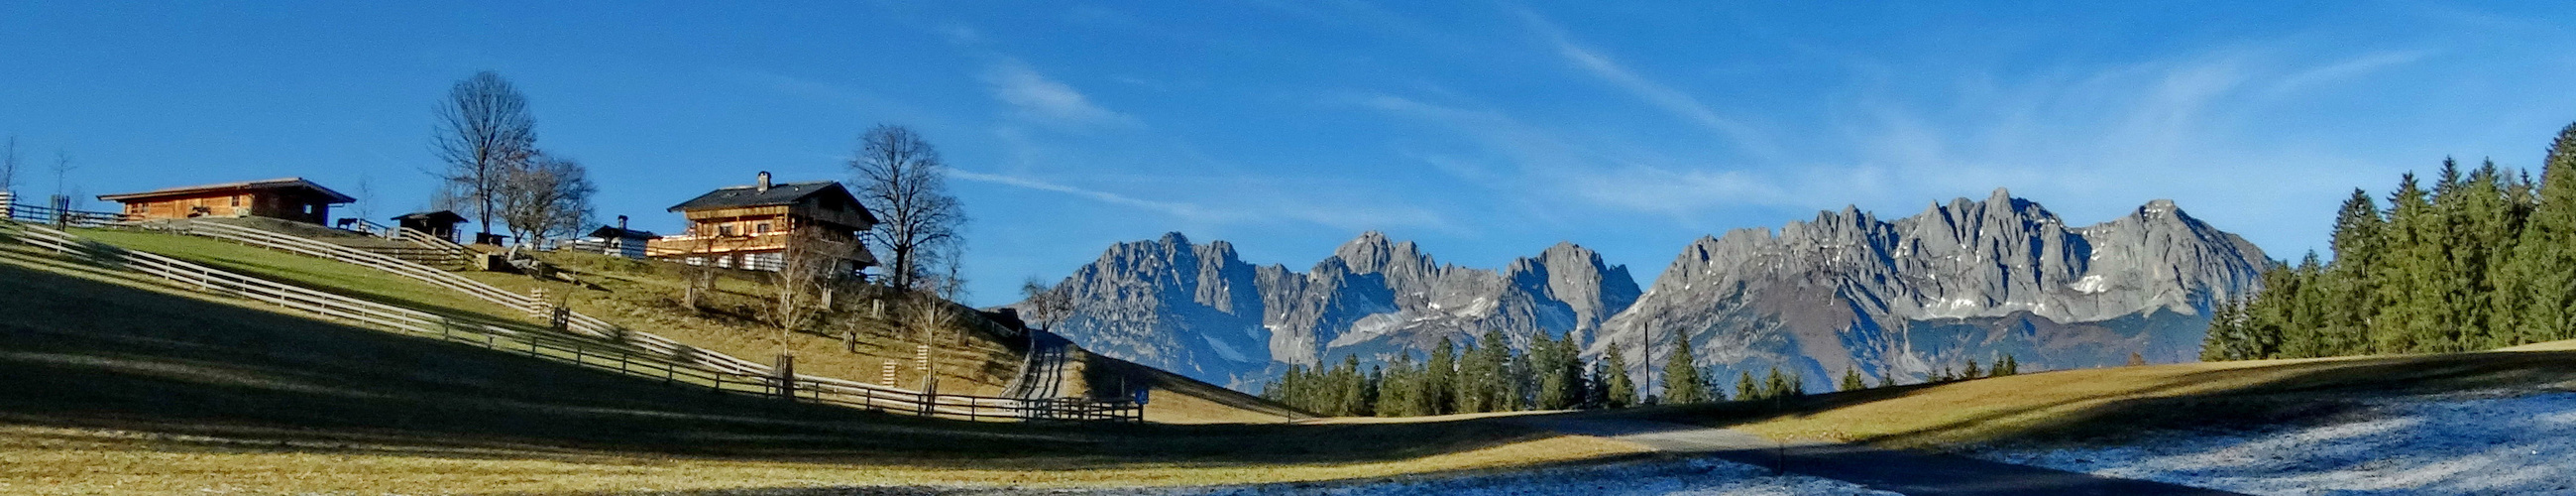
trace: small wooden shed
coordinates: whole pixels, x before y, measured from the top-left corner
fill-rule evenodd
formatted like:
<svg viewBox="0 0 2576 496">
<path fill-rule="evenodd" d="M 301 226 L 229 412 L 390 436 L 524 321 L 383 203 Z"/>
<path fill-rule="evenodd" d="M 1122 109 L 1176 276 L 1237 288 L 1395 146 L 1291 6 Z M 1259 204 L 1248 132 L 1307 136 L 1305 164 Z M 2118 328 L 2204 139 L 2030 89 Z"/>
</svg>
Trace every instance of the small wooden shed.
<svg viewBox="0 0 2576 496">
<path fill-rule="evenodd" d="M 410 229 L 453 242 L 456 238 L 456 225 L 467 219 L 452 211 L 441 210 L 442 211 L 417 212 L 400 215 L 392 218 L 399 228 Z"/>
<path fill-rule="evenodd" d="M 328 221 L 330 205 L 355 202 L 354 198 L 297 177 L 179 187 L 134 193 L 99 195 L 99 199 L 123 203 L 123 213 L 138 220 L 208 217 L 230 217 L 259 216 L 304 222 L 320 225 Z"/>
</svg>

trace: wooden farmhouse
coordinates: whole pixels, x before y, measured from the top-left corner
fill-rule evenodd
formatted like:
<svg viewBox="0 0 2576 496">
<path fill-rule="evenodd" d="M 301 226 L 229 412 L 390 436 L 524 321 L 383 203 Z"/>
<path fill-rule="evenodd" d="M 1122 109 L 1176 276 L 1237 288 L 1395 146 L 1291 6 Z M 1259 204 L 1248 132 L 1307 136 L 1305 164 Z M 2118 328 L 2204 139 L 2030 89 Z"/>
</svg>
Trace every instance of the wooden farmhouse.
<svg viewBox="0 0 2576 496">
<path fill-rule="evenodd" d="M 628 217 L 620 214 L 616 225 L 599 227 L 582 238 L 574 241 L 574 245 L 577 250 L 633 258 L 645 258 L 650 241 L 660 236 L 652 232 L 628 229 Z"/>
<path fill-rule="evenodd" d="M 350 203 L 356 199 L 298 177 L 180 187 L 135 193 L 100 195 L 99 199 L 123 203 L 123 213 L 136 220 L 258 216 L 318 224 L 327 223 L 330 205 Z"/>
<path fill-rule="evenodd" d="M 878 222 L 842 184 L 832 181 L 771 184 L 769 172 L 760 172 L 754 184 L 717 189 L 668 209 L 684 214 L 690 225 L 683 234 L 652 239 L 646 248 L 647 256 L 698 265 L 757 270 L 779 270 L 791 233 L 808 233 L 847 250 L 831 255 L 843 262 L 845 271 L 854 272 L 877 263 L 857 238 L 857 233 L 870 229 Z"/>
</svg>

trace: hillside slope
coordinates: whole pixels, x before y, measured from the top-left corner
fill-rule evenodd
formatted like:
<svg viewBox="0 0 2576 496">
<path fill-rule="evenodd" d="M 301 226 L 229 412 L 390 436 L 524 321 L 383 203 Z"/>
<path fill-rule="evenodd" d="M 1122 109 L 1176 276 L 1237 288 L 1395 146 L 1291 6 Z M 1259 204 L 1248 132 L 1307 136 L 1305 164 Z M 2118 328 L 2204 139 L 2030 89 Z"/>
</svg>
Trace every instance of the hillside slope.
<svg viewBox="0 0 2576 496">
<path fill-rule="evenodd" d="M 897 386 L 917 389 L 921 377 L 913 367 L 914 346 L 932 341 L 941 391 L 953 394 L 998 395 L 1022 368 L 1024 343 L 987 328 L 995 325 L 964 306 L 946 305 L 960 319 L 949 328 L 927 335 L 898 319 L 904 305 L 892 302 L 882 309 L 852 297 L 817 329 L 786 335 L 757 319 L 768 285 L 755 273 L 724 271 L 695 311 L 682 304 L 683 268 L 674 264 L 575 252 L 539 253 L 581 284 L 500 273 L 466 271 L 465 276 L 520 293 L 544 287 L 574 310 L 717 352 L 765 362 L 778 352 L 782 336 L 796 350 L 799 373 L 877 382 L 887 361 L 894 362 Z M 532 320 L 527 316 L 465 294 L 356 265 L 256 248 L 208 238 L 118 230 L 81 230 L 83 236 L 121 246 L 150 251 L 283 282 L 391 304 L 500 319 Z M 1244 402 L 1240 394 L 1185 386 L 1174 391 L 1171 404 L 1146 406 L 1149 419 L 1172 422 L 1285 421 L 1284 409 L 1263 401 Z M 1246 410 L 1175 406 L 1198 398 L 1208 405 L 1242 405 Z M 1156 383 L 1153 372 L 1138 370 L 1139 383 Z"/>
<path fill-rule="evenodd" d="M 1528 465 L 1627 454 L 1627 446 L 1494 424 L 1395 425 L 1322 428 L 1277 425 L 1001 424 L 932 420 L 721 394 L 452 343 L 284 314 L 262 303 L 210 296 L 0 243 L 0 373 L 20 389 L 0 397 L 0 492 L 155 494 L 190 492 L 311 493 L 451 491 L 464 493 L 737 489 L 889 484 L 1150 485 L 1315 480 Z"/>
</svg>

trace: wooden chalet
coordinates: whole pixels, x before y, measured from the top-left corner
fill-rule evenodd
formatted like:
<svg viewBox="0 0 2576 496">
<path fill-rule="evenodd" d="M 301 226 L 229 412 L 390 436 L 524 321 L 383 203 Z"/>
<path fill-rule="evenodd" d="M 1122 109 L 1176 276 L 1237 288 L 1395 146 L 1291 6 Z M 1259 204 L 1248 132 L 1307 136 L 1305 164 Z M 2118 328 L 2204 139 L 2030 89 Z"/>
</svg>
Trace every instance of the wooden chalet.
<svg viewBox="0 0 2576 496">
<path fill-rule="evenodd" d="M 297 177 L 180 187 L 135 193 L 101 195 L 96 198 L 123 203 L 123 213 L 133 220 L 257 216 L 304 222 L 320 225 L 327 222 L 331 205 L 355 202 L 353 198 Z"/>
<path fill-rule="evenodd" d="M 850 249 L 848 253 L 837 255 L 852 273 L 877 263 L 856 236 L 878 222 L 842 184 L 831 180 L 772 185 L 769 172 L 760 172 L 754 184 L 717 189 L 667 210 L 684 214 L 690 225 L 684 234 L 653 239 L 646 247 L 647 256 L 692 264 L 756 270 L 777 270 L 782 263 L 790 233 L 807 232 Z"/>
</svg>

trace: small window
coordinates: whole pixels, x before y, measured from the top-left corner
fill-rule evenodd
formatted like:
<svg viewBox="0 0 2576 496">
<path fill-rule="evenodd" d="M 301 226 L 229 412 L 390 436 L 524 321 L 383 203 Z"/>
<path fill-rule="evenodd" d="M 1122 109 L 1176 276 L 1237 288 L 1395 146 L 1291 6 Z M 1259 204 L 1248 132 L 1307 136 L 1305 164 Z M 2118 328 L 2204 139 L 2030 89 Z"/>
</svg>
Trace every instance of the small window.
<svg viewBox="0 0 2576 496">
<path fill-rule="evenodd" d="M 771 224 L 766 222 L 755 224 L 754 229 L 756 234 L 765 234 L 771 231 Z"/>
<path fill-rule="evenodd" d="M 239 195 L 234 196 L 230 197 L 230 207 L 238 207 L 242 206 L 243 197 Z"/>
<path fill-rule="evenodd" d="M 719 226 L 719 236 L 734 236 L 735 234 L 734 226 L 729 224 Z"/>
</svg>

